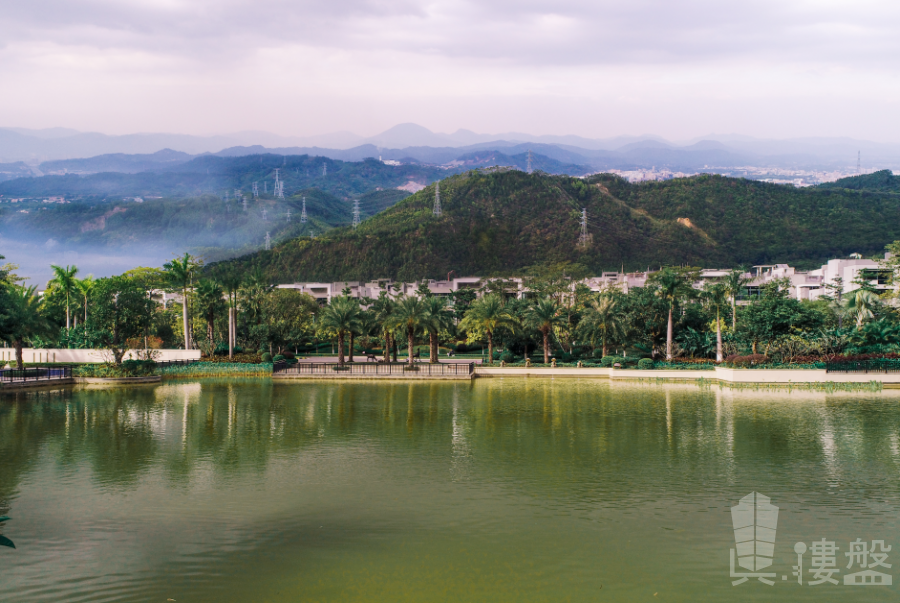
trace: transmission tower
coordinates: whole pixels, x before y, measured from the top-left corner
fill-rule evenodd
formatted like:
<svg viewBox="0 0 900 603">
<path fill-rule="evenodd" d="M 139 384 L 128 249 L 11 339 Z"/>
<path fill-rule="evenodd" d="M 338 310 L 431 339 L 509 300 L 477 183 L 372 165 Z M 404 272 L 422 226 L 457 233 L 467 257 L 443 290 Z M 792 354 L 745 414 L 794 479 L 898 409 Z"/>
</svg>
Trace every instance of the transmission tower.
<svg viewBox="0 0 900 603">
<path fill-rule="evenodd" d="M 302 197 L 302 208 L 301 215 L 300 219 L 301 223 L 306 223 L 307 221 L 306 200 L 305 197 L 306 196 Z"/>
<path fill-rule="evenodd" d="M 291 210 L 292 209 L 288 208 L 287 213 L 287 221 L 290 222 L 292 216 L 291 215 Z"/>
<path fill-rule="evenodd" d="M 533 159 L 532 152 L 533 151 L 529 150 L 527 156 L 527 161 L 526 172 L 529 174 L 533 173 Z"/>
<path fill-rule="evenodd" d="M 267 194 L 267 182 L 264 182 L 264 193 Z"/>
<path fill-rule="evenodd" d="M 265 238 L 265 248 L 267 251 L 271 249 L 271 243 L 270 234 L 267 230 Z"/>
<path fill-rule="evenodd" d="M 435 191 L 433 212 L 434 216 L 439 217 L 442 215 L 442 211 L 440 199 L 440 181 L 436 182 Z"/>
<path fill-rule="evenodd" d="M 229 191 L 225 190 L 224 200 L 227 202 L 229 199 Z"/>
<path fill-rule="evenodd" d="M 264 221 L 267 221 L 267 210 L 264 209 L 262 212 L 262 217 Z"/>
<path fill-rule="evenodd" d="M 237 198 L 241 196 L 241 190 L 236 188 L 234 190 L 234 194 L 235 198 Z"/>
<path fill-rule="evenodd" d="M 327 164 L 323 164 L 323 176 L 324 178 L 327 174 Z"/>
<path fill-rule="evenodd" d="M 580 224 L 581 226 L 580 234 L 578 240 L 578 246 L 582 247 L 586 247 L 590 244 L 591 240 L 591 236 L 588 232 L 587 227 L 587 213 L 586 208 L 583 208 L 581 220 Z"/>
<path fill-rule="evenodd" d="M 257 182 L 253 182 L 252 187 L 252 193 L 255 198 L 259 198 L 258 184 Z"/>
<path fill-rule="evenodd" d="M 360 223 L 360 209 L 358 200 L 354 200 L 353 213 L 353 228 L 357 228 Z"/>
<path fill-rule="evenodd" d="M 858 151 L 857 170 L 857 175 L 861 175 L 861 153 L 862 152 Z"/>
<path fill-rule="evenodd" d="M 244 212 L 247 212 L 248 209 L 247 204 L 247 200 L 245 196 L 242 201 L 243 209 Z"/>
</svg>

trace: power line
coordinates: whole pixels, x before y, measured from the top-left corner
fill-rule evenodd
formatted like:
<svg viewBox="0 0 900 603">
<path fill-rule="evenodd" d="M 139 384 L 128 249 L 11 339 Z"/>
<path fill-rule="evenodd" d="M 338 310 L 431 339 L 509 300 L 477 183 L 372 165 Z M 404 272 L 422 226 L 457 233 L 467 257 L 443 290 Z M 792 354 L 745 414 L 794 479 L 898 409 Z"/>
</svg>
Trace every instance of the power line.
<svg viewBox="0 0 900 603">
<path fill-rule="evenodd" d="M 442 211 L 440 199 L 440 181 L 437 181 L 435 187 L 435 191 L 433 212 L 434 216 L 438 217 L 442 217 Z"/>
</svg>

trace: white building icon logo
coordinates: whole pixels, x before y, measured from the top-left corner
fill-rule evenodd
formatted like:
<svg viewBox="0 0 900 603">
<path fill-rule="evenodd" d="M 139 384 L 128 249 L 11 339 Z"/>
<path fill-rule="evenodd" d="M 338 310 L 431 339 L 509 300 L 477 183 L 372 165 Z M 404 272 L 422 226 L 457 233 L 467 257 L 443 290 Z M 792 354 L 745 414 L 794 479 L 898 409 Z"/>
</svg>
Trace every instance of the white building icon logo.
<svg viewBox="0 0 900 603">
<path fill-rule="evenodd" d="M 756 492 L 752 492 L 740 500 L 739 504 L 731 508 L 732 521 L 734 530 L 738 565 L 749 572 L 735 573 L 735 549 L 731 549 L 731 578 L 740 578 L 732 583 L 736 585 L 746 581 L 750 578 L 757 578 L 762 582 L 770 585 L 774 584 L 770 579 L 775 577 L 776 573 L 763 573 L 759 571 L 772 566 L 779 509 L 770 503 L 770 498 Z"/>
</svg>

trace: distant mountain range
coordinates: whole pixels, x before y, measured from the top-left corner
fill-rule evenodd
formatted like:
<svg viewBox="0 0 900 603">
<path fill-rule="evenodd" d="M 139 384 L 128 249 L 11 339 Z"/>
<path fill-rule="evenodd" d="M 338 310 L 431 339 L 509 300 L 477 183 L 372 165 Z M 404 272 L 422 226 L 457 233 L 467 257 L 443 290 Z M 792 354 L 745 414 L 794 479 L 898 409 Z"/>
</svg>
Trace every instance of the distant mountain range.
<svg viewBox="0 0 900 603">
<path fill-rule="evenodd" d="M 638 169 L 656 167 L 687 171 L 713 167 L 740 166 L 828 168 L 854 166 L 859 151 L 866 167 L 892 167 L 900 165 L 900 144 L 887 144 L 844 138 L 800 138 L 780 140 L 760 139 L 745 136 L 712 134 L 692 140 L 675 143 L 651 135 L 593 139 L 577 136 L 533 135 L 515 132 L 483 135 L 463 129 L 450 134 L 435 133 L 415 124 L 400 124 L 375 136 L 365 137 L 346 132 L 307 137 L 284 137 L 265 132 L 244 132 L 208 137 L 173 134 L 135 134 L 116 136 L 57 128 L 34 130 L 18 128 L 0 128 L 0 180 L 9 178 L 25 162 L 39 174 L 45 171 L 141 171 L 154 168 L 153 164 L 179 160 L 172 154 L 239 156 L 266 153 L 289 155 L 309 154 L 348 161 L 358 161 L 368 157 L 442 164 L 451 162 L 461 155 L 481 151 L 498 151 L 511 156 L 531 150 L 561 163 L 590 166 L 595 169 Z M 59 160 L 94 158 L 104 156 L 104 160 L 92 164 L 58 164 Z M 114 155 L 138 155 L 142 158 L 115 160 Z M 163 157 L 154 157 L 163 150 Z"/>
</svg>

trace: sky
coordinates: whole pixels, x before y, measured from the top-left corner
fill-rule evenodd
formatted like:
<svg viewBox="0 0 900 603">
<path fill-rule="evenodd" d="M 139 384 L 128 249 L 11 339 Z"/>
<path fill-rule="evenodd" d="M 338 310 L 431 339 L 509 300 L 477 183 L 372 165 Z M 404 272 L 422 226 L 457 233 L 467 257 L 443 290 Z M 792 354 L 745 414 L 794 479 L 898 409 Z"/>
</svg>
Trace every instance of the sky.
<svg viewBox="0 0 900 603">
<path fill-rule="evenodd" d="M 108 133 L 163 132 L 208 135 L 258 129 L 288 136 L 307 136 L 347 130 L 368 137 L 399 123 L 414 122 L 440 133 L 464 128 L 483 133 L 575 134 L 593 138 L 646 134 L 681 140 L 713 133 L 736 133 L 760 137 L 841 136 L 900 143 L 900 35 L 900 3 L 877 0 L 748 0 L 740 3 L 717 0 L 395 0 L 30 0 L 0 3 L 0 126 L 29 128 L 64 127 Z"/>
</svg>

